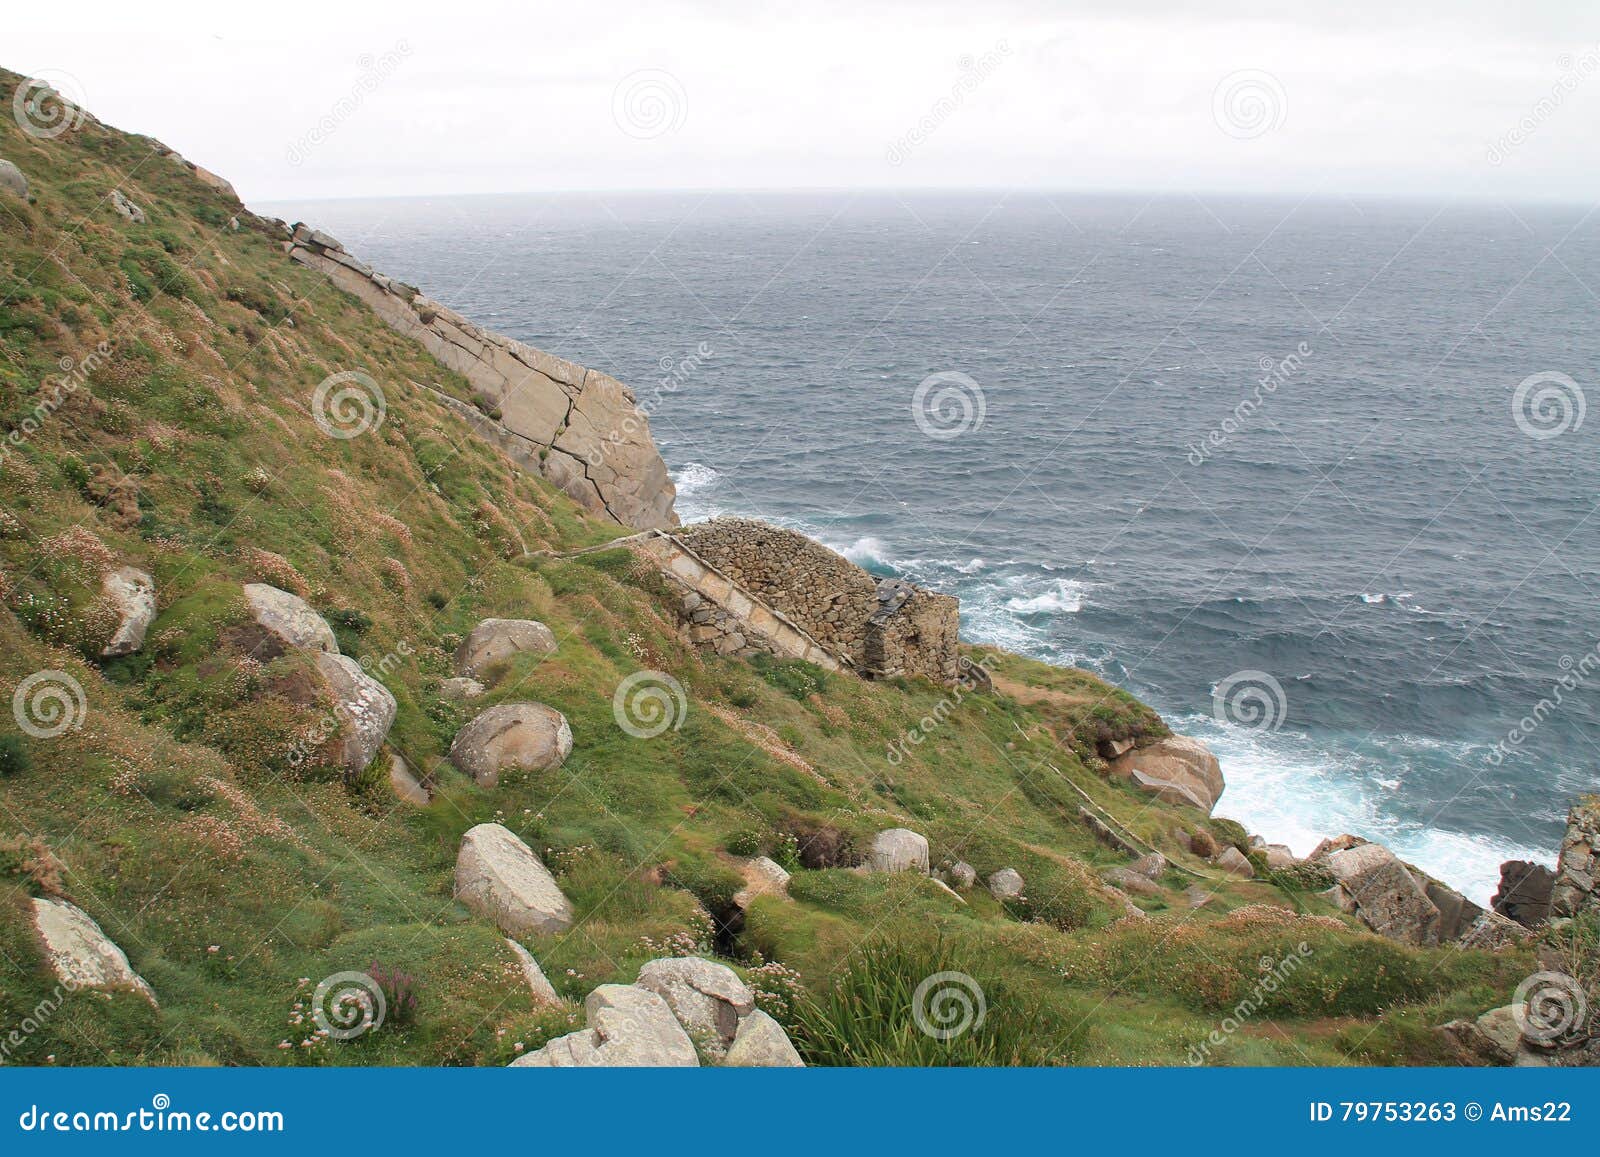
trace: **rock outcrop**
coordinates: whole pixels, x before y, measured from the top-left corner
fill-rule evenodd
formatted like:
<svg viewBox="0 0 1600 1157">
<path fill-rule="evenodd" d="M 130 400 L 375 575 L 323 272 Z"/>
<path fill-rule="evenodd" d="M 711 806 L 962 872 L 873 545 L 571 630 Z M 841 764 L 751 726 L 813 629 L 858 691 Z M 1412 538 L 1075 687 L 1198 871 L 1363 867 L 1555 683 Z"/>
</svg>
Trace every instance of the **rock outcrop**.
<svg viewBox="0 0 1600 1157">
<path fill-rule="evenodd" d="M 622 525 L 643 529 L 676 526 L 674 487 L 650 433 L 648 417 L 627 388 L 614 379 L 480 327 L 411 287 L 374 271 L 344 251 L 337 239 L 299 224 L 286 246 L 291 259 L 318 271 L 369 306 L 387 325 L 422 344 L 437 360 L 469 380 L 482 411 L 459 402 L 459 410 L 479 432 L 505 449 L 523 468 L 547 478 L 587 508 Z"/>
<path fill-rule="evenodd" d="M 476 915 L 491 920 L 510 937 L 557 933 L 571 926 L 574 910 L 548 869 L 528 845 L 501 824 L 487 823 L 475 826 L 462 837 L 454 877 L 454 896 Z"/>
<path fill-rule="evenodd" d="M 79 908 L 66 902 L 36 898 L 32 900 L 33 921 L 50 967 L 60 982 L 71 991 L 81 989 L 132 992 L 157 1005 L 156 996 L 147 982 L 134 971 L 124 952 L 106 936 L 97 923 Z"/>
<path fill-rule="evenodd" d="M 315 659 L 317 668 L 331 692 L 335 714 L 341 725 L 340 763 L 347 775 L 356 776 L 371 762 L 384 742 L 397 714 L 397 701 L 383 684 L 369 676 L 355 660 L 338 653 L 316 652 Z"/>
<path fill-rule="evenodd" d="M 1139 787 L 1166 802 L 1191 806 L 1209 814 L 1226 787 L 1217 757 L 1199 740 L 1184 736 L 1172 736 L 1126 752 L 1109 763 L 1108 770 L 1112 775 L 1130 779 Z"/>
<path fill-rule="evenodd" d="M 1501 876 L 1498 888 L 1491 900 L 1491 907 L 1495 912 L 1531 929 L 1540 927 L 1547 922 L 1550 914 L 1555 875 L 1548 867 L 1529 861 L 1507 861 L 1501 865 Z"/>
<path fill-rule="evenodd" d="M 512 1067 L 698 1067 L 699 1061 L 692 1041 L 661 996 L 634 986 L 612 984 L 597 986 L 585 1000 L 587 1028 L 552 1040 L 541 1048 L 510 1063 Z"/>
<path fill-rule="evenodd" d="M 733 895 L 733 904 L 742 911 L 748 908 L 757 897 L 770 895 L 788 899 L 787 887 L 792 875 L 781 866 L 767 857 L 757 856 L 744 861 L 738 867 L 746 885 Z"/>
<path fill-rule="evenodd" d="M 131 201 L 120 190 L 112 189 L 110 196 L 111 204 L 114 210 L 129 223 L 138 224 L 145 224 L 146 217 L 142 209 Z"/>
<path fill-rule="evenodd" d="M 1569 811 L 1567 828 L 1560 849 L 1557 869 L 1551 893 L 1550 912 L 1553 917 L 1568 918 L 1592 911 L 1600 912 L 1600 823 L 1600 795 L 1588 795 L 1578 800 Z"/>
<path fill-rule="evenodd" d="M 755 1007 L 753 992 L 728 967 L 695 956 L 654 959 L 643 966 L 635 985 L 600 985 L 585 1000 L 586 1028 L 553 1040 L 534 1052 L 513 1061 L 511 1067 L 592 1067 L 605 1066 L 694 1067 L 704 1058 L 728 1067 L 803 1067 L 803 1062 L 779 1023 Z"/>
<path fill-rule="evenodd" d="M 255 623 L 264 630 L 275 645 L 257 649 L 256 657 L 263 660 L 275 657 L 287 648 L 338 654 L 339 649 L 334 633 L 326 621 L 299 596 L 266 584 L 249 582 L 242 589 Z"/>
<path fill-rule="evenodd" d="M 124 566 L 106 573 L 102 583 L 103 593 L 119 617 L 118 625 L 111 639 L 101 651 L 102 657 L 119 657 L 137 652 L 143 645 L 149 627 L 156 617 L 157 609 L 154 580 L 145 572 L 129 566 Z"/>
<path fill-rule="evenodd" d="M 741 1021 L 755 1010 L 754 994 L 732 970 L 722 965 L 696 957 L 675 957 L 655 960 L 643 965 L 635 983 L 639 987 L 661 996 L 690 1036 L 715 1058 L 724 1055 L 741 1027 Z"/>
<path fill-rule="evenodd" d="M 1438 944 L 1440 914 L 1412 873 L 1385 846 L 1369 843 L 1328 854 L 1323 860 L 1353 904 L 1356 915 L 1374 931 L 1384 936 L 1414 945 Z"/>
<path fill-rule="evenodd" d="M 756 1009 L 741 1022 L 723 1063 L 725 1067 L 804 1067 L 804 1063 L 786 1033 L 778 1022 L 764 1012 Z"/>
<path fill-rule="evenodd" d="M 1253 879 L 1255 875 L 1254 867 L 1246 856 L 1235 847 L 1230 845 L 1223 848 L 1217 853 L 1212 862 L 1228 875 L 1243 879 Z"/>
<path fill-rule="evenodd" d="M 485 710 L 458 732 L 449 752 L 451 763 L 484 787 L 495 787 L 503 770 L 514 768 L 526 771 L 544 770 L 560 766 L 572 752 L 573 736 L 567 721 L 561 713 L 543 704 L 519 702 L 498 705 Z"/>
<path fill-rule="evenodd" d="M 547 656 L 557 650 L 555 635 L 545 624 L 536 621 L 491 618 L 481 621 L 455 651 L 454 662 L 457 676 L 474 679 L 493 664 L 507 660 L 524 651 Z"/>
<path fill-rule="evenodd" d="M 918 833 L 904 828 L 895 828 L 880 832 L 874 837 L 868 857 L 868 865 L 873 872 L 915 872 L 925 875 L 929 872 L 929 847 L 927 839 Z"/>
</svg>

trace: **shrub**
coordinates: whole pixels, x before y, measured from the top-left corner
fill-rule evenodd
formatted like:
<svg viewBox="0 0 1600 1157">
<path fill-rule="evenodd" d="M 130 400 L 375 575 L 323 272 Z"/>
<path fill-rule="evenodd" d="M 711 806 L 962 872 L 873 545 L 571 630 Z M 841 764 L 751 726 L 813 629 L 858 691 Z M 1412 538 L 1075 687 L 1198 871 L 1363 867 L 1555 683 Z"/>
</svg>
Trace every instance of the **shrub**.
<svg viewBox="0 0 1600 1157">
<path fill-rule="evenodd" d="M 0 777 L 8 777 L 18 775 L 31 769 L 31 754 L 23 737 L 16 735 L 0 735 Z"/>
<path fill-rule="evenodd" d="M 1213 817 L 1210 823 L 1214 833 L 1224 844 L 1230 844 L 1247 856 L 1251 853 L 1248 830 L 1241 824 L 1228 818 Z"/>
<path fill-rule="evenodd" d="M 1041 1006 L 1023 994 L 1011 991 L 972 953 L 954 950 L 941 940 L 910 942 L 881 939 L 869 942 L 852 955 L 844 973 L 820 992 L 806 992 L 794 1003 L 790 1028 L 795 1044 L 809 1064 L 835 1066 L 1005 1066 L 1046 1064 L 1055 1059 L 1045 1051 L 1062 1039 L 1045 1024 Z"/>
<path fill-rule="evenodd" d="M 763 854 L 763 834 L 755 829 L 747 829 L 736 831 L 728 837 L 725 846 L 730 854 L 741 857 L 751 857 Z"/>
<path fill-rule="evenodd" d="M 414 1022 L 418 1005 L 418 991 L 420 987 L 416 977 L 395 967 L 387 966 L 375 960 L 369 966 L 366 971 L 383 993 L 386 1003 L 385 1022 L 400 1028 Z"/>
<path fill-rule="evenodd" d="M 1318 892 L 1331 888 L 1336 881 L 1331 869 L 1321 862 L 1300 862 L 1283 869 L 1273 871 L 1268 875 L 1271 882 L 1284 890 L 1294 892 Z"/>
</svg>

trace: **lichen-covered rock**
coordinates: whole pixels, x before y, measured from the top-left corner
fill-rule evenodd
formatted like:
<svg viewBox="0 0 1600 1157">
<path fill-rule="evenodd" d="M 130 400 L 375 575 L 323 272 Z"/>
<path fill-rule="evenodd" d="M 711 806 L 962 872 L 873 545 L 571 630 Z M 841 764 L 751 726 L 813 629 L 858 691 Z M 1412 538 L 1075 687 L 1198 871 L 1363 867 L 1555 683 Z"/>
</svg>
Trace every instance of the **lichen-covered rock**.
<svg viewBox="0 0 1600 1157">
<path fill-rule="evenodd" d="M 1229 846 L 1220 850 L 1213 861 L 1216 866 L 1231 876 L 1243 879 L 1253 879 L 1255 875 L 1254 868 L 1247 857 L 1235 847 Z"/>
<path fill-rule="evenodd" d="M 144 224 L 146 219 L 144 212 L 118 189 L 112 189 L 110 199 L 113 209 L 128 222 L 136 224 Z"/>
<path fill-rule="evenodd" d="M 487 689 L 482 683 L 473 678 L 461 677 L 453 677 L 440 682 L 440 697 L 449 702 L 465 702 L 483 695 Z"/>
<path fill-rule="evenodd" d="M 741 910 L 747 909 L 757 897 L 765 895 L 778 896 L 787 899 L 787 889 L 791 876 L 789 872 L 766 856 L 756 856 L 740 863 L 739 870 L 745 882 L 745 887 L 733 895 L 733 904 Z"/>
<path fill-rule="evenodd" d="M 740 1022 L 738 1030 L 723 1062 L 725 1067 L 804 1067 L 804 1063 L 781 1025 L 765 1012 L 754 1010 Z"/>
<path fill-rule="evenodd" d="M 357 775 L 370 763 L 384 742 L 397 713 L 397 704 L 393 695 L 379 682 L 367 674 L 356 661 L 342 654 L 319 652 L 314 656 L 317 668 L 332 693 L 335 714 L 342 727 L 340 763 L 347 774 Z"/>
<path fill-rule="evenodd" d="M 875 872 L 900 872 L 909 871 L 927 874 L 929 870 L 929 845 L 925 837 L 909 829 L 895 828 L 879 832 L 873 839 L 868 859 L 869 868 Z"/>
<path fill-rule="evenodd" d="M 244 585 L 243 592 L 254 621 L 279 645 L 279 654 L 282 648 L 338 654 L 339 647 L 329 624 L 299 596 L 266 584 L 249 583 Z M 258 654 L 258 658 L 277 657 Z"/>
<path fill-rule="evenodd" d="M 560 998 L 546 976 L 538 962 L 526 948 L 515 940 L 508 937 L 505 942 L 512 951 L 521 974 L 535 1004 L 550 1004 L 559 1003 Z"/>
<path fill-rule="evenodd" d="M 1489 910 L 1481 914 L 1473 924 L 1460 934 L 1457 942 L 1461 947 L 1495 951 L 1523 942 L 1530 934 L 1530 930 L 1515 921 Z"/>
<path fill-rule="evenodd" d="M 720 1056 L 733 1041 L 742 1019 L 755 1009 L 754 994 L 730 968 L 698 957 L 677 957 L 652 960 L 642 967 L 636 981 L 637 986 L 661 996 L 688 1033 L 713 1056 Z"/>
<path fill-rule="evenodd" d="M 1159 853 L 1150 853 L 1136 859 L 1126 866 L 1127 870 L 1138 874 L 1151 881 L 1158 881 L 1168 870 L 1170 865 L 1166 858 Z"/>
<path fill-rule="evenodd" d="M 32 904 L 34 925 L 42 943 L 48 963 L 59 981 L 73 991 L 81 988 L 135 993 L 156 1006 L 156 996 L 146 981 L 134 971 L 124 952 L 106 936 L 97 923 L 79 908 L 66 902 L 34 898 Z"/>
<path fill-rule="evenodd" d="M 520 653 L 529 652 L 539 655 L 553 654 L 558 647 L 553 632 L 544 624 L 536 621 L 491 618 L 481 621 L 459 646 L 454 657 L 457 676 L 473 678 L 483 673 L 489 666 L 509 659 Z"/>
<path fill-rule="evenodd" d="M 1001 900 L 1013 899 L 1023 896 L 1025 889 L 1025 880 L 1015 868 L 1006 867 L 999 870 L 989 876 L 987 880 L 988 889 L 995 898 Z"/>
<path fill-rule="evenodd" d="M 610 984 L 594 988 L 585 1001 L 587 1028 L 553 1040 L 538 1050 L 511 1062 L 511 1067 L 698 1067 L 699 1061 L 692 1041 L 663 998 L 652 992 L 633 986 Z"/>
<path fill-rule="evenodd" d="M 463 836 L 455 869 L 454 890 L 456 898 L 477 915 L 494 922 L 506 935 L 514 937 L 561 932 L 572 925 L 573 908 L 542 861 L 520 838 L 498 823 L 477 824 Z"/>
<path fill-rule="evenodd" d="M 1414 945 L 1432 945 L 1438 942 L 1439 911 L 1407 868 L 1386 848 L 1377 844 L 1364 844 L 1328 855 L 1324 860 L 1340 885 L 1354 901 L 1356 913 L 1367 926 L 1381 935 Z"/>
<path fill-rule="evenodd" d="M 1217 758 L 1200 740 L 1184 736 L 1172 736 L 1127 752 L 1108 763 L 1109 773 L 1132 779 L 1138 786 L 1166 801 L 1193 806 L 1209 814 L 1224 791 L 1225 783 Z"/>
<path fill-rule="evenodd" d="M 102 582 L 102 591 L 119 617 L 118 626 L 111 639 L 101 651 L 102 657 L 120 657 L 137 652 L 143 645 L 149 627 L 156 617 L 157 609 L 154 580 L 148 573 L 129 566 L 123 566 L 107 573 Z"/>
<path fill-rule="evenodd" d="M 974 887 L 977 881 L 977 870 L 971 865 L 963 861 L 957 861 L 945 868 L 944 879 L 954 889 L 961 891 Z"/>
<path fill-rule="evenodd" d="M 29 184 L 24 174 L 13 162 L 0 158 L 0 192 L 4 192 L 26 200 L 29 194 Z"/>
<path fill-rule="evenodd" d="M 1588 795 L 1577 801 L 1569 811 L 1567 828 L 1561 847 L 1551 894 L 1551 915 L 1568 919 L 1590 911 L 1600 912 L 1600 795 Z"/>
<path fill-rule="evenodd" d="M 561 766 L 573 750 L 573 736 L 567 721 L 561 713 L 543 704 L 519 702 L 496 705 L 484 711 L 459 731 L 448 754 L 451 762 L 483 787 L 495 787 L 503 770 L 514 768 L 529 771 L 545 770 Z"/>
</svg>

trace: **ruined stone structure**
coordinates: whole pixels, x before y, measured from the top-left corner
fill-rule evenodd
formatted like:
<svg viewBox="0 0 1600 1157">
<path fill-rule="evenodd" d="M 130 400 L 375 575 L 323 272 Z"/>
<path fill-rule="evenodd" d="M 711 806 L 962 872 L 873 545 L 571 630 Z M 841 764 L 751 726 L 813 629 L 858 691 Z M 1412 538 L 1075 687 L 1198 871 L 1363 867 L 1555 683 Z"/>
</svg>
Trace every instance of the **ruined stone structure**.
<svg viewBox="0 0 1600 1157">
<path fill-rule="evenodd" d="M 951 684 L 959 675 L 958 644 L 959 602 L 952 596 L 935 593 L 896 579 L 882 581 L 803 534 L 747 518 L 719 518 L 682 529 L 675 537 L 694 554 L 785 617 L 812 639 L 866 676 L 918 676 Z"/>
<path fill-rule="evenodd" d="M 284 244 L 291 259 L 319 271 L 373 309 L 393 329 L 421 343 L 436 359 L 468 380 L 486 415 L 473 420 L 474 429 L 506 449 L 520 466 L 543 475 L 592 512 L 638 529 L 676 526 L 675 489 L 651 436 L 648 421 L 629 389 L 614 379 L 480 327 L 411 287 L 374 271 L 344 251 L 335 238 L 301 224 Z"/>
<path fill-rule="evenodd" d="M 1600 795 L 1585 795 L 1570 808 L 1567 829 L 1560 850 L 1557 869 L 1551 895 L 1551 915 L 1558 917 L 1574 917 L 1589 911 L 1600 912 L 1600 848 Z"/>
</svg>

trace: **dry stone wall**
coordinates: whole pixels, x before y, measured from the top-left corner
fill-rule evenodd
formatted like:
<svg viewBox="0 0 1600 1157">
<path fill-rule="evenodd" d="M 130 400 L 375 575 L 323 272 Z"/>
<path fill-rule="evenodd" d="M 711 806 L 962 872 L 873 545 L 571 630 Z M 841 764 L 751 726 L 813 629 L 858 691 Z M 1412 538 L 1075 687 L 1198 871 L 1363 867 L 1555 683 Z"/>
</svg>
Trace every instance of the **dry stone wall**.
<svg viewBox="0 0 1600 1157">
<path fill-rule="evenodd" d="M 800 533 L 750 519 L 721 518 L 682 529 L 676 537 L 694 553 L 744 589 L 784 615 L 812 638 L 866 675 L 912 675 L 951 684 L 958 676 L 959 603 L 956 598 L 900 583 L 892 602 L 884 602 L 881 582 L 846 559 Z"/>
<path fill-rule="evenodd" d="M 648 419 L 627 387 L 614 379 L 480 327 L 411 287 L 374 271 L 345 251 L 336 238 L 299 224 L 285 245 L 291 259 L 320 272 L 368 305 L 393 329 L 421 343 L 438 361 L 467 378 L 484 409 L 494 416 L 473 422 L 479 433 L 502 445 L 522 467 L 539 472 L 593 512 L 640 530 L 676 526 L 675 489 L 650 433 Z"/>
</svg>

